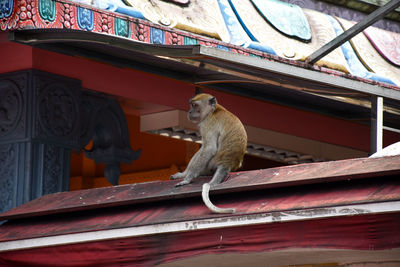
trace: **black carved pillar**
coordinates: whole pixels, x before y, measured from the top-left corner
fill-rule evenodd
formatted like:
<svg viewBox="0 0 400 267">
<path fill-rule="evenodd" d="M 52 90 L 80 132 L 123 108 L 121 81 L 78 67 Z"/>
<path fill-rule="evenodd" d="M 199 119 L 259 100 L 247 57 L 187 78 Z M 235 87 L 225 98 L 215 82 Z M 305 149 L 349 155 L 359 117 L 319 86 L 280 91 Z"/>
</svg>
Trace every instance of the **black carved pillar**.
<svg viewBox="0 0 400 267">
<path fill-rule="evenodd" d="M 5 211 L 45 194 L 68 190 L 69 184 L 69 173 L 70 149 L 80 149 L 80 112 L 81 86 L 80 81 L 32 70 L 0 75 L 0 212 Z"/>
</svg>

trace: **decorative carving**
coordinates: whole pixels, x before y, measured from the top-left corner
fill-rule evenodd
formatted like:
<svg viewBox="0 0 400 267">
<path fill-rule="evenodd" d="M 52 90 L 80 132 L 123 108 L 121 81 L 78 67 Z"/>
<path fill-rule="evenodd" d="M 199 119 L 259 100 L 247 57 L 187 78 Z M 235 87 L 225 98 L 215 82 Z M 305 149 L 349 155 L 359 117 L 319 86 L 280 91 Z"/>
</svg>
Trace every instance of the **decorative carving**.
<svg viewBox="0 0 400 267">
<path fill-rule="evenodd" d="M 288 4 L 280 1 L 274 0 L 251 0 L 254 5 L 266 20 L 268 21 L 281 32 L 289 36 L 294 37 L 307 42 L 310 41 L 312 36 L 310 27 L 306 18 L 302 10 L 299 6 L 292 4 Z"/>
<path fill-rule="evenodd" d="M 163 1 L 161 0 L 154 0 L 150 1 L 146 0 L 125 0 L 123 1 L 137 10 L 141 11 L 144 17 L 151 22 L 172 28 L 176 28 L 198 34 L 212 37 L 217 39 L 226 40 L 229 38 L 219 8 L 217 1 L 213 0 L 192 1 L 178 0 Z M 180 2 L 184 5 L 177 5 L 176 2 Z"/>
<path fill-rule="evenodd" d="M 380 55 L 372 45 L 364 34 L 361 33 L 352 38 L 351 42 L 359 57 L 363 60 L 363 64 L 372 72 L 376 73 L 376 74 L 387 78 L 391 80 L 396 84 L 400 84 L 400 68 L 397 68 L 393 65 L 388 62 L 383 58 Z M 339 19 L 340 23 L 344 28 L 344 30 L 347 30 L 355 24 L 343 19 Z"/>
<path fill-rule="evenodd" d="M 85 8 L 77 7 L 77 17 L 78 25 L 81 29 L 85 30 L 92 31 L 94 26 L 94 18 L 93 11 L 90 10 Z"/>
<path fill-rule="evenodd" d="M 53 135 L 59 137 L 68 137 L 74 132 L 77 126 L 77 120 L 79 111 L 79 107 L 71 93 L 60 84 L 54 84 L 47 87 L 40 95 L 38 101 L 39 122 L 47 134 Z"/>
<path fill-rule="evenodd" d="M 120 173 L 120 162 L 129 163 L 139 158 L 141 151 L 135 151 L 131 149 L 129 139 L 129 132 L 124 114 L 120 106 L 116 100 L 92 93 L 87 93 L 84 95 L 82 128 L 81 141 L 81 146 L 84 147 L 92 139 L 93 145 L 91 149 L 85 151 L 86 156 L 93 159 L 97 162 L 106 163 L 105 176 L 109 182 L 114 185 L 118 184 Z"/>
<path fill-rule="evenodd" d="M 150 42 L 154 44 L 164 44 L 164 40 L 165 40 L 164 36 L 164 32 L 163 30 L 152 27 L 150 29 L 151 34 L 150 37 Z"/>
<path fill-rule="evenodd" d="M 79 11 L 76 11 L 76 7 L 73 5 L 68 4 L 64 3 L 59 5 L 61 16 L 61 18 L 60 19 L 63 24 L 63 27 L 66 28 L 75 28 L 75 12 L 77 12 Z M 79 15 L 79 14 L 80 13 L 76 14 Z"/>
<path fill-rule="evenodd" d="M 0 211 L 4 211 L 37 197 L 51 193 L 68 190 L 69 172 L 69 153 L 72 148 L 79 149 L 80 131 L 80 126 L 81 85 L 79 81 L 56 75 L 33 70 L 29 70 L 7 74 L 2 74 L 0 78 Z"/>
<path fill-rule="evenodd" d="M 369 27 L 363 31 L 371 43 L 382 56 L 387 60 L 396 66 L 400 68 L 400 34 L 391 32 L 373 27 Z"/>
<path fill-rule="evenodd" d="M 381 76 L 374 74 L 376 73 L 369 72 L 359 59 L 349 42 L 344 42 L 340 47 L 346 60 L 347 61 L 350 73 L 357 76 L 373 80 L 390 84 L 394 84 L 391 80 Z M 344 32 L 342 27 L 336 19 L 331 16 L 327 15 L 335 31 L 338 36 Z"/>
<path fill-rule="evenodd" d="M 13 11 L 14 1 L 12 0 L 0 0 L 0 19 L 6 18 L 10 17 Z"/>
<path fill-rule="evenodd" d="M 113 17 L 106 14 L 101 14 L 101 16 L 98 16 L 97 23 L 97 31 L 111 34 L 112 33 L 113 25 L 113 21 L 114 21 Z"/>
<path fill-rule="evenodd" d="M 311 9 L 319 11 L 325 14 L 330 14 L 328 15 L 336 16 L 352 21 L 361 21 L 367 14 L 357 10 L 329 3 L 323 1 L 313 0 L 281 0 L 281 1 L 289 3 L 295 4 L 303 8 Z M 378 27 L 394 32 L 400 32 L 400 24 L 387 19 L 381 19 L 374 24 L 374 27 Z"/>
<path fill-rule="evenodd" d="M 116 17 L 114 22 L 115 30 L 115 34 L 119 36 L 128 37 L 129 37 L 130 32 L 129 21 L 123 19 L 117 18 Z"/>
<path fill-rule="evenodd" d="M 8 80 L 3 80 L 0 84 L 0 137 L 4 136 L 8 134 L 14 130 L 20 120 L 22 112 L 22 96 L 20 91 L 16 84 Z"/>
<path fill-rule="evenodd" d="M 169 44 L 177 45 L 181 45 L 182 43 L 182 39 L 184 38 L 182 38 L 177 34 L 172 32 L 168 34 L 169 37 L 168 42 L 169 40 Z M 166 33 L 167 35 L 167 32 Z"/>
<path fill-rule="evenodd" d="M 135 36 L 137 40 L 144 42 L 148 39 L 149 36 L 148 31 L 148 27 L 146 27 L 142 24 L 138 23 L 139 24 L 135 24 Z"/>
<path fill-rule="evenodd" d="M 260 42 L 256 39 L 255 39 L 251 31 L 247 28 L 245 23 L 241 24 L 239 20 L 240 16 L 235 14 L 239 14 L 236 9 L 237 8 L 233 9 L 230 3 L 233 3 L 229 0 L 217 0 L 230 37 L 229 43 L 248 48 L 254 49 L 271 54 L 276 55 L 275 50 L 266 43 Z M 248 1 L 240 1 L 242 4 Z M 236 50 L 238 52 L 244 52 L 240 50 Z M 254 17 L 249 17 L 252 19 Z M 235 50 L 230 50 L 234 52 Z"/>
<path fill-rule="evenodd" d="M 44 157 L 43 164 L 44 162 L 43 181 L 43 194 L 48 194 L 58 192 L 59 182 L 62 178 L 62 167 L 67 168 L 70 166 L 60 166 L 63 162 L 59 155 L 61 148 L 54 145 L 44 145 Z"/>
<path fill-rule="evenodd" d="M 45 20 L 52 22 L 55 20 L 56 9 L 56 5 L 54 0 L 38 0 L 39 8 L 39 13 L 41 17 Z"/>
<path fill-rule="evenodd" d="M 15 180 L 15 169 L 16 157 L 17 153 L 16 152 L 15 145 L 12 144 L 0 145 L 0 212 L 9 210 L 13 207 L 13 203 L 14 193 L 16 189 Z"/>
</svg>

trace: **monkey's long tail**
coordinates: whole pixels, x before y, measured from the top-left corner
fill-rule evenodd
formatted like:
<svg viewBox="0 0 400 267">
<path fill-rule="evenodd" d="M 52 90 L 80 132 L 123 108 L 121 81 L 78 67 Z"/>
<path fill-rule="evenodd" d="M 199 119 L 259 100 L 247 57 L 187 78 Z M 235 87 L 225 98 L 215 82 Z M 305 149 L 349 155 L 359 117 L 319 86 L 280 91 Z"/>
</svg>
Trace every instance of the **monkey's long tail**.
<svg viewBox="0 0 400 267">
<path fill-rule="evenodd" d="M 212 212 L 217 213 L 233 213 L 235 212 L 235 208 L 221 208 L 217 207 L 210 201 L 209 194 L 210 184 L 208 183 L 204 183 L 202 187 L 202 197 L 203 201 L 205 204 Z"/>
</svg>

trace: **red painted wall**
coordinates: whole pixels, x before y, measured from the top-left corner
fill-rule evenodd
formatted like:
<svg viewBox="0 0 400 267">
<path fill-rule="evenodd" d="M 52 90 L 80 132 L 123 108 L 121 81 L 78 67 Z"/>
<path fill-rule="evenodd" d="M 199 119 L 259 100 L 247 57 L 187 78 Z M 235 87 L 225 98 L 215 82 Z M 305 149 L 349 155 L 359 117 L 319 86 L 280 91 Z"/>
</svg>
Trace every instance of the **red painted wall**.
<svg viewBox="0 0 400 267">
<path fill-rule="evenodd" d="M 0 72 L 2 73 L 31 68 L 58 74 L 81 80 L 84 88 L 90 89 L 133 99 L 164 105 L 183 110 L 188 110 L 188 99 L 193 96 L 196 88 L 191 84 L 131 69 L 115 67 L 104 63 L 77 57 L 73 57 L 31 47 L 4 41 L 4 33 L 1 32 L 0 55 L 3 60 L 0 66 Z M 369 126 L 291 108 L 279 105 L 209 90 L 216 95 L 220 103 L 236 114 L 246 124 L 275 131 L 365 151 L 369 151 Z M 400 140 L 400 135 L 392 132 L 385 132 L 384 137 L 385 146 Z"/>
<path fill-rule="evenodd" d="M 236 114 L 242 121 L 249 125 L 284 133 L 320 141 L 332 144 L 339 145 L 368 152 L 370 141 L 370 127 L 366 125 L 330 117 L 323 115 L 284 106 L 238 96 L 222 92 L 218 92 L 210 90 L 206 90 L 205 92 L 213 94 L 217 97 L 219 103 Z M 400 134 L 388 131 L 384 131 L 384 146 L 400 141 Z"/>
<path fill-rule="evenodd" d="M 32 58 L 33 52 L 33 48 L 29 46 L 13 43 L 8 41 L 8 32 L 0 32 L 0 73 L 4 73 L 33 68 L 33 62 Z"/>
</svg>

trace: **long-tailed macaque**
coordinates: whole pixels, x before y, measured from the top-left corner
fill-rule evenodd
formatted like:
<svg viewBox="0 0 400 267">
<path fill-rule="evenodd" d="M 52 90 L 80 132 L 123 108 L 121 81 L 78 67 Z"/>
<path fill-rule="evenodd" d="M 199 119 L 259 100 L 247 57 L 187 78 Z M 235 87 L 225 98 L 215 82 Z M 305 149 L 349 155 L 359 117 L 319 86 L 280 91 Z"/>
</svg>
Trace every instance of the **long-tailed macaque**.
<svg viewBox="0 0 400 267">
<path fill-rule="evenodd" d="M 233 171 L 241 167 L 242 162 L 247 146 L 247 135 L 243 125 L 238 118 L 219 104 L 214 96 L 207 94 L 200 94 L 190 99 L 190 110 L 188 114 L 188 119 L 198 125 L 202 139 L 202 146 L 191 159 L 185 171 L 177 173 L 171 176 L 171 179 L 185 178 L 175 186 L 182 186 L 190 183 L 192 179 L 201 175 L 208 175 L 213 174 L 211 181 L 203 185 L 202 192 L 203 201 L 210 210 L 217 213 L 233 213 L 236 209 L 225 209 L 214 206 L 209 199 L 209 188 L 224 181 L 230 171 Z"/>
</svg>

